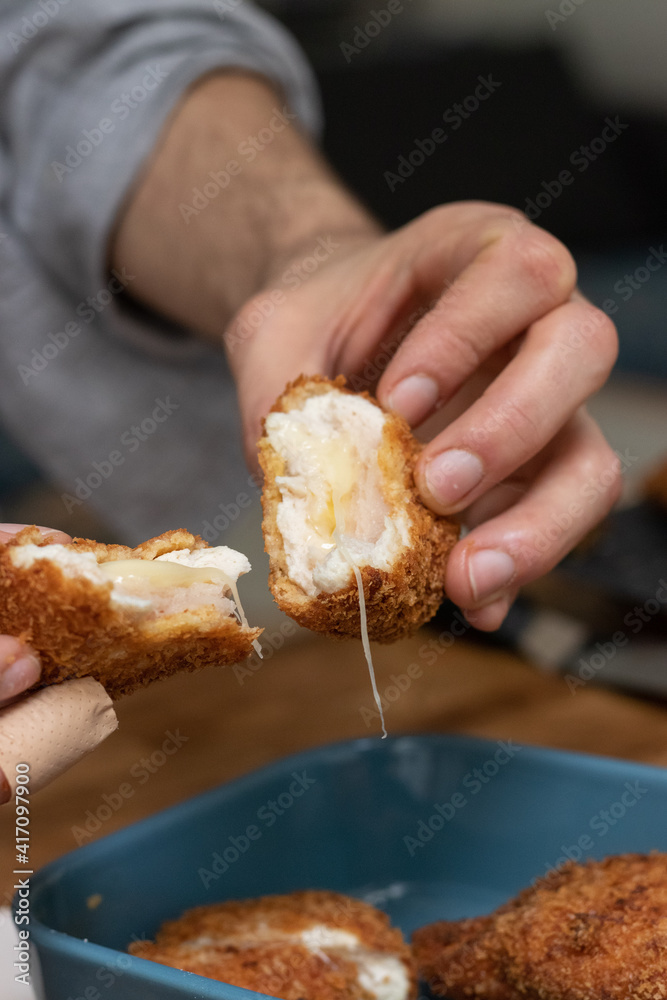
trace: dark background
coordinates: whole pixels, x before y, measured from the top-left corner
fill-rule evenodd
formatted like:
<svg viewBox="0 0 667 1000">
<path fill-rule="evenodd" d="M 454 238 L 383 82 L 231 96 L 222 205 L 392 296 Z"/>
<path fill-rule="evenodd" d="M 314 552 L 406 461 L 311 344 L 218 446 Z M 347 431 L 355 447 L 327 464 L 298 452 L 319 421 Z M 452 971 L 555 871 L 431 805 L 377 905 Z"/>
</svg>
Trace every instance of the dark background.
<svg viewBox="0 0 667 1000">
<path fill-rule="evenodd" d="M 541 216 L 537 221 L 565 241 L 587 250 L 609 249 L 609 245 L 658 238 L 667 228 L 667 201 L 664 188 L 667 171 L 667 135 L 664 118 L 594 101 L 578 84 L 556 47 L 544 44 L 448 45 L 446 38 L 416 38 L 406 31 L 407 10 L 347 62 L 340 42 L 353 40 L 355 29 L 373 18 L 368 12 L 385 10 L 385 3 L 323 2 L 318 4 L 280 3 L 269 5 L 298 38 L 315 66 L 322 92 L 325 116 L 324 149 L 343 177 L 389 227 L 398 226 L 438 203 L 462 199 L 485 199 L 522 207 L 563 169 L 570 169 L 577 179 Z M 448 140 L 392 195 L 383 174 L 395 169 L 400 154 L 408 155 L 416 140 L 425 138 L 440 125 L 450 134 Z M 490 75 L 502 85 L 456 132 L 442 122 L 443 111 L 473 92 L 480 76 Z M 572 152 L 600 134 L 607 115 L 630 125 L 584 173 L 569 163 Z"/>
</svg>

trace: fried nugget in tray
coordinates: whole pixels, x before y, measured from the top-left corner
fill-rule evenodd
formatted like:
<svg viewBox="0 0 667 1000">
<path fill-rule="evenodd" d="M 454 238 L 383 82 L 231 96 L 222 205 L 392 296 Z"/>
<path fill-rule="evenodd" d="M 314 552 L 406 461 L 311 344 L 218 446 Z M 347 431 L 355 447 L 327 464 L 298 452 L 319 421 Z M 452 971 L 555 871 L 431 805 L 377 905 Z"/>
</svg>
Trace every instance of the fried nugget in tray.
<svg viewBox="0 0 667 1000">
<path fill-rule="evenodd" d="M 288 1000 L 413 1000 L 416 995 L 416 976 L 411 954 L 399 930 L 391 927 L 387 916 L 367 903 L 333 892 L 308 890 L 288 894 L 202 906 L 186 912 L 178 919 L 164 924 L 153 941 L 135 941 L 127 948 L 133 955 L 214 979 Z"/>
<path fill-rule="evenodd" d="M 49 543 L 35 527 L 25 529 L 0 547 L 0 632 L 20 637 L 38 651 L 42 664 L 41 686 L 88 675 L 99 681 L 113 699 L 179 670 L 193 671 L 205 666 L 235 663 L 246 656 L 262 630 L 249 627 L 236 600 L 236 580 L 251 567 L 245 556 L 226 547 L 209 547 L 201 538 L 183 530 L 169 531 L 132 549 L 78 538 L 67 544 Z"/>
<path fill-rule="evenodd" d="M 287 387 L 265 420 L 258 451 L 265 478 L 263 497 L 265 547 L 270 557 L 270 586 L 279 607 L 306 628 L 333 636 L 362 636 L 357 570 L 363 583 L 369 638 L 381 642 L 391 642 L 410 634 L 434 615 L 443 599 L 447 557 L 458 537 L 458 526 L 451 520 L 436 515 L 421 503 L 414 484 L 413 469 L 421 448 L 403 418 L 384 410 L 369 394 L 349 391 L 342 376 L 333 381 L 319 376 L 301 376 Z"/>
<path fill-rule="evenodd" d="M 417 930 L 413 937 L 413 949 L 420 973 L 434 995 L 455 1000 L 472 997 L 481 1000 L 665 1000 L 667 996 L 667 854 L 654 853 L 649 855 L 627 854 L 581 864 L 570 863 L 541 880 L 489 916 L 455 922 L 440 921 Z"/>
</svg>

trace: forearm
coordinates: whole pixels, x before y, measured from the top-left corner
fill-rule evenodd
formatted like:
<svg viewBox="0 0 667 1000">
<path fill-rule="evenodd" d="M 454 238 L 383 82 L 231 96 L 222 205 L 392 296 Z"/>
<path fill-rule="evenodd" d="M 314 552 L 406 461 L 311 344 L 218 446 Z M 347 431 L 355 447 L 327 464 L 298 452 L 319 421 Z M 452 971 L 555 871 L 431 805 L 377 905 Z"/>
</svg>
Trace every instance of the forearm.
<svg viewBox="0 0 667 1000">
<path fill-rule="evenodd" d="M 209 77 L 193 88 L 167 126 L 151 160 L 123 209 L 110 248 L 110 266 L 127 269 L 135 275 L 131 293 L 146 305 L 218 342 L 228 320 L 244 302 L 276 279 L 288 263 L 308 251 L 320 235 L 351 243 L 378 235 L 377 225 L 337 180 L 291 119 L 279 95 L 263 80 L 248 75 L 227 73 Z"/>
</svg>

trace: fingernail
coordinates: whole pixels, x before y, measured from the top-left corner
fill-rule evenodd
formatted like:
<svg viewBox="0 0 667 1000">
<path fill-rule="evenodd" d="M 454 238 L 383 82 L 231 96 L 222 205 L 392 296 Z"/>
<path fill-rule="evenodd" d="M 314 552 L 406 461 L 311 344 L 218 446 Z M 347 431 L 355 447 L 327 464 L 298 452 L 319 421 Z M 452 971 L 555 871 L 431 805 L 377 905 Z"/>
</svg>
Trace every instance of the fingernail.
<svg viewBox="0 0 667 1000">
<path fill-rule="evenodd" d="M 481 631 L 492 631 L 500 627 L 510 607 L 510 601 L 508 596 L 504 596 L 479 609 L 468 609 L 463 611 L 464 617 L 472 626 Z"/>
<path fill-rule="evenodd" d="M 427 488 L 435 500 L 444 508 L 454 507 L 473 489 L 478 485 L 484 474 L 483 466 L 478 456 L 463 450 L 453 449 L 439 454 L 427 464 L 425 475 Z"/>
<path fill-rule="evenodd" d="M 500 550 L 490 549 L 482 549 L 474 552 L 468 557 L 467 563 L 470 586 L 476 603 L 489 600 L 497 595 L 499 597 L 516 576 L 516 564 L 510 555 Z"/>
<path fill-rule="evenodd" d="M 6 777 L 2 771 L 0 771 L 0 806 L 5 804 L 11 799 L 11 789 Z"/>
<path fill-rule="evenodd" d="M 39 680 L 41 671 L 40 664 L 36 657 L 25 655 L 15 661 L 0 674 L 0 701 L 14 697 L 26 690 Z"/>
<path fill-rule="evenodd" d="M 429 376 L 419 374 L 408 377 L 398 383 L 389 396 L 388 404 L 391 409 L 401 415 L 412 426 L 416 426 L 424 420 L 435 406 L 439 395 L 439 388 L 436 382 Z"/>
</svg>

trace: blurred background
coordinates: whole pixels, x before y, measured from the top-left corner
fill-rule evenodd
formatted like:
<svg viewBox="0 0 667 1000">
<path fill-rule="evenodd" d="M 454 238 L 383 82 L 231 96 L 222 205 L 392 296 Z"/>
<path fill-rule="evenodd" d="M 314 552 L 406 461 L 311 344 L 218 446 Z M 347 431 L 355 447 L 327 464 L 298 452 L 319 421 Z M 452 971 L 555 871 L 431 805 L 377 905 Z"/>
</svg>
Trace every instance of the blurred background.
<svg viewBox="0 0 667 1000">
<path fill-rule="evenodd" d="M 611 313 L 620 333 L 621 351 L 612 380 L 590 404 L 611 442 L 624 458 L 625 491 L 621 509 L 599 534 L 542 583 L 529 589 L 500 636 L 476 639 L 505 643 L 549 669 L 565 669 L 612 632 L 636 601 L 655 603 L 661 575 L 667 575 L 667 526 L 660 502 L 647 500 L 646 478 L 667 456 L 667 196 L 667 59 L 667 6 L 659 0 L 475 0 L 266 0 L 261 4 L 283 22 L 301 42 L 318 74 L 324 110 L 323 148 L 340 174 L 387 227 L 397 227 L 438 203 L 461 199 L 484 199 L 514 205 L 569 245 L 578 263 L 582 290 Z M 63 506 L 55 490 L 7 436 L 0 433 L 0 514 L 4 519 L 59 524 Z M 620 683 L 659 697 L 667 695 L 664 636 L 665 608 L 661 606 L 642 629 L 624 668 L 619 655 L 593 678 L 594 682 Z M 262 576 L 258 507 L 224 539 L 228 545 L 248 551 Z M 95 513 L 94 497 L 68 520 L 67 531 L 113 540 Z M 266 589 L 251 607 L 252 615 L 276 616 Z M 454 609 L 445 606 L 436 625 L 450 619 Z"/>
</svg>

